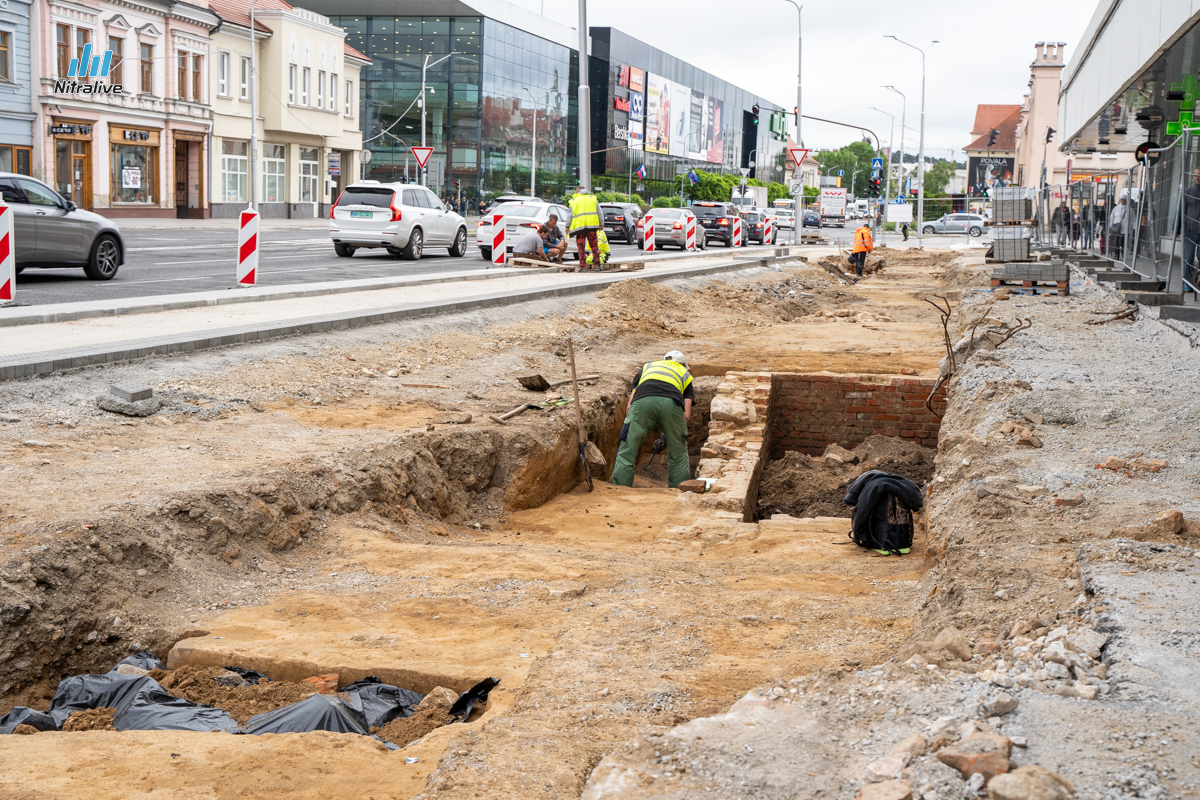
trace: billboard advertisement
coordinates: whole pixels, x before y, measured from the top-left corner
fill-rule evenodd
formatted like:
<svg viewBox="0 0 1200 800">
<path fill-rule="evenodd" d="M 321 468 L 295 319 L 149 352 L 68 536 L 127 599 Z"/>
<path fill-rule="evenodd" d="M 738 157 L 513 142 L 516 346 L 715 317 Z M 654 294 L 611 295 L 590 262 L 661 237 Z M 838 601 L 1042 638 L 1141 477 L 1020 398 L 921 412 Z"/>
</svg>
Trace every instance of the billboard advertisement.
<svg viewBox="0 0 1200 800">
<path fill-rule="evenodd" d="M 992 189 L 1014 185 L 1016 170 L 1014 156 L 971 156 L 968 161 L 968 174 L 969 188 L 972 194 L 984 194 Z"/>
<path fill-rule="evenodd" d="M 670 142 L 670 115 L 671 111 L 670 92 L 666 79 L 653 74 L 646 74 L 645 128 L 645 151 L 668 155 Z"/>
<path fill-rule="evenodd" d="M 633 67 L 629 67 L 628 83 L 627 85 L 631 93 L 635 93 L 639 94 L 643 92 L 645 88 L 644 83 L 644 77 L 645 73 L 641 69 Z"/>
<path fill-rule="evenodd" d="M 724 103 L 666 78 L 648 73 L 646 77 L 645 120 L 645 147 L 646 151 L 720 164 L 723 159 L 723 137 Z"/>
</svg>

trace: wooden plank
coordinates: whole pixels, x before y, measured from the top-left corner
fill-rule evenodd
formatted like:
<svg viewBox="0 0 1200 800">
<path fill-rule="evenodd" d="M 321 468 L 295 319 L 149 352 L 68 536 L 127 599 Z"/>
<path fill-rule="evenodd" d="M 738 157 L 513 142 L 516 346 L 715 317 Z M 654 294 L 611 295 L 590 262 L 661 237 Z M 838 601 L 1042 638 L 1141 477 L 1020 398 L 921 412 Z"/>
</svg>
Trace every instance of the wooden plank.
<svg viewBox="0 0 1200 800">
<path fill-rule="evenodd" d="M 548 262 L 542 262 L 530 259 L 517 257 L 512 257 L 509 261 L 508 266 L 530 268 L 548 268 L 554 265 Z"/>
</svg>

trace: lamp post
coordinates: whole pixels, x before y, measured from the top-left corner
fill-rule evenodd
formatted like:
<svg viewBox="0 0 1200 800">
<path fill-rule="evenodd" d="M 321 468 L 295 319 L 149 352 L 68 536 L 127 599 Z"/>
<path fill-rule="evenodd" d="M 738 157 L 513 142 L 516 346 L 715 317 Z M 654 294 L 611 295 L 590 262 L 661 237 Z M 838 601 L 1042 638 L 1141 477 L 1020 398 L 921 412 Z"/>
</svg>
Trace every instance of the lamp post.
<svg viewBox="0 0 1200 800">
<path fill-rule="evenodd" d="M 889 143 L 888 166 L 887 174 L 885 176 L 885 209 L 890 202 L 890 173 L 891 153 L 893 144 L 894 132 L 894 115 L 874 107 L 870 107 L 871 109 L 884 114 L 890 117 L 892 121 L 891 131 L 889 135 Z M 886 233 L 886 213 L 885 211 L 884 226 L 884 230 Z"/>
<path fill-rule="evenodd" d="M 798 147 L 803 147 L 801 128 L 802 102 L 802 12 L 803 6 L 798 4 L 795 0 L 785 0 L 792 4 L 797 8 L 798 16 L 798 68 L 797 91 L 796 120 L 796 139 Z"/>
<path fill-rule="evenodd" d="M 536 197 L 535 183 L 536 167 L 536 127 L 537 105 L 539 99 L 534 97 L 532 93 L 526 86 L 525 91 L 530 97 L 534 105 L 533 109 L 532 132 L 531 165 L 530 190 L 530 196 Z M 549 92 L 547 92 L 544 96 L 548 103 Z"/>
<path fill-rule="evenodd" d="M 902 196 L 904 191 L 904 156 L 906 124 L 906 96 L 892 85 L 882 87 L 902 96 L 902 112 L 899 169 L 898 192 L 898 196 Z M 890 158 L 889 160 L 889 171 L 890 169 Z"/>
<path fill-rule="evenodd" d="M 456 51 L 452 51 L 431 64 L 429 60 L 430 54 L 425 54 L 422 69 L 420 104 L 421 146 L 426 147 L 426 78 L 428 68 L 436 65 L 456 54 Z M 423 166 L 420 170 L 420 185 L 427 186 L 427 168 Z"/>
<path fill-rule="evenodd" d="M 924 159 L 925 107 L 925 94 L 926 78 L 925 57 L 927 50 L 939 42 L 936 40 L 932 41 L 929 46 L 923 49 L 899 39 L 891 34 L 884 37 L 890 38 L 921 53 L 922 61 L 921 114 L 919 149 L 917 170 L 918 180 L 918 235 L 923 240 L 922 232 L 924 225 L 923 207 L 924 203 Z"/>
<path fill-rule="evenodd" d="M 250 205 L 256 212 L 258 207 L 256 183 L 257 177 L 258 155 L 257 119 L 256 62 L 255 20 L 255 6 L 258 0 L 252 0 L 250 6 L 250 39 L 251 59 L 250 92 L 251 114 L 250 153 Z"/>
<path fill-rule="evenodd" d="M 592 191 L 590 121 L 590 88 L 588 84 L 589 76 L 588 35 L 586 7 L 587 0 L 578 0 L 578 33 L 579 39 L 578 62 L 579 81 L 578 90 L 578 140 L 577 151 L 579 155 L 579 183 L 589 191 Z"/>
</svg>

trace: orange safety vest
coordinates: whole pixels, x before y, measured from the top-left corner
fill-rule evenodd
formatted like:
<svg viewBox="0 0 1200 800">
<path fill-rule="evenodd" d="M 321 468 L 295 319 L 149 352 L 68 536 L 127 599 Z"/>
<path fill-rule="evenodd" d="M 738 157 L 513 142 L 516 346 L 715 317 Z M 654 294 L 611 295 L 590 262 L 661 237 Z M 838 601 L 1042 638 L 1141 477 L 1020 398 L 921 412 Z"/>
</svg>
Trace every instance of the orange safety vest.
<svg viewBox="0 0 1200 800">
<path fill-rule="evenodd" d="M 856 230 L 852 252 L 856 253 L 861 252 L 873 252 L 873 243 L 869 228 L 865 226 Z"/>
</svg>

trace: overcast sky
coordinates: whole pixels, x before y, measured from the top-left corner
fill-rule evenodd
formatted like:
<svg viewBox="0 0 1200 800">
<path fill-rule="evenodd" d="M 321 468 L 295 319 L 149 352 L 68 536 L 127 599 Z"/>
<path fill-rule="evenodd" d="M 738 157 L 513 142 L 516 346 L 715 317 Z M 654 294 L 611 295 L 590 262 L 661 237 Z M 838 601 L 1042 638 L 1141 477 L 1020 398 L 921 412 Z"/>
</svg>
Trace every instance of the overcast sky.
<svg viewBox="0 0 1200 800">
<path fill-rule="evenodd" d="M 872 127 L 886 148 L 892 122 L 886 115 L 868 109 L 872 105 L 895 115 L 895 147 L 900 147 L 901 98 L 879 86 L 890 83 L 908 96 L 906 150 L 915 153 L 920 120 L 921 55 L 884 36 L 891 33 L 921 48 L 940 40 L 927 54 L 926 155 L 944 158 L 968 144 L 977 104 L 1020 104 L 1026 91 L 1036 41 L 1065 42 L 1068 64 L 1074 58 L 1080 39 L 1096 6 L 1095 0 L 1016 0 L 985 6 L 963 0 L 924 0 L 902 4 L 891 0 L 799 0 L 804 7 L 804 114 Z M 589 26 L 612 26 L 789 109 L 796 104 L 797 17 L 795 7 L 784 0 L 676 0 L 652 3 L 645 0 L 593 0 L 588 4 Z M 803 130 L 806 145 L 815 149 L 838 147 L 859 138 L 853 130 L 805 120 Z M 573 28 L 578 20 L 576 0 L 511 0 L 517 4 L 548 17 Z"/>
</svg>

